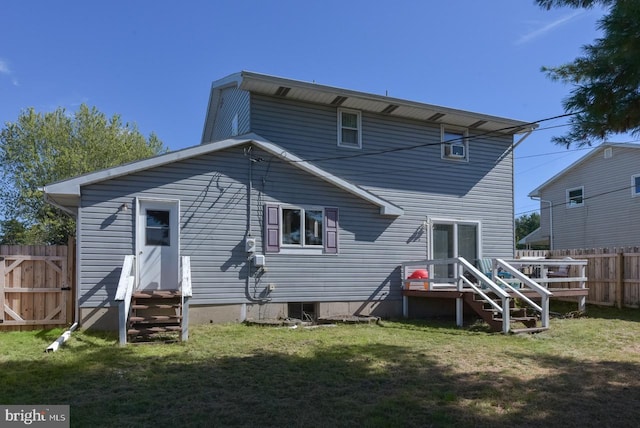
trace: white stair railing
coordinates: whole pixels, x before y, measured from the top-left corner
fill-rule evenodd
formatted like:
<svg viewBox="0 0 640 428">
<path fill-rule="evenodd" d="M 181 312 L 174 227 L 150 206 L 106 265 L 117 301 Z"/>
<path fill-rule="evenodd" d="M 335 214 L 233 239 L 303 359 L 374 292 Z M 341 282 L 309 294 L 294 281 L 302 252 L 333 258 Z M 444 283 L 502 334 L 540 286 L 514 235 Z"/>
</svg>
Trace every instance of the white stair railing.
<svg viewBox="0 0 640 428">
<path fill-rule="evenodd" d="M 504 271 L 507 272 L 523 286 L 536 292 L 541 297 L 541 304 L 538 305 L 522 293 L 521 291 L 502 279 L 499 279 L 500 283 L 506 287 L 512 292 L 516 294 L 518 298 L 525 302 L 541 314 L 541 322 L 543 328 L 549 328 L 550 319 L 549 314 L 549 304 L 552 293 L 544 287 L 539 284 L 502 259 L 496 258 L 494 271 L 499 267 Z"/>
<path fill-rule="evenodd" d="M 127 255 L 124 259 L 115 299 L 118 303 L 119 319 L 119 344 L 122 346 L 126 344 L 127 340 L 127 328 L 133 291 L 135 288 L 135 255 Z"/>
<path fill-rule="evenodd" d="M 188 332 L 189 316 L 189 301 L 192 296 L 191 270 L 190 263 L 190 256 L 182 256 L 181 259 L 182 270 L 181 281 L 181 295 L 182 303 L 181 307 L 182 309 L 181 316 L 182 314 L 181 325 L 182 326 L 181 333 L 181 340 L 184 341 L 188 340 L 189 330 Z"/>
</svg>

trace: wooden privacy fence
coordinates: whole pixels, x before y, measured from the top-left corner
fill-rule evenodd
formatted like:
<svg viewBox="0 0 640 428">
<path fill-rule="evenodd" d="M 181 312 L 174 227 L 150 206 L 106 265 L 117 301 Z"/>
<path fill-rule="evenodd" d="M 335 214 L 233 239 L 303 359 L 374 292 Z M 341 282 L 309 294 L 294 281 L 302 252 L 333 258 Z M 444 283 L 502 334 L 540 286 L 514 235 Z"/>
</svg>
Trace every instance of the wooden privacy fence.
<svg viewBox="0 0 640 428">
<path fill-rule="evenodd" d="M 625 248 L 609 248 L 538 251 L 534 254 L 530 254 L 524 250 L 517 250 L 517 257 L 531 257 L 535 256 L 559 259 L 566 257 L 577 259 L 583 259 L 588 261 L 586 272 L 588 279 L 586 286 L 589 290 L 586 302 L 599 305 L 635 308 L 640 308 L 640 247 L 629 247 Z"/>
<path fill-rule="evenodd" d="M 28 330 L 67 325 L 72 322 L 74 314 L 74 291 L 73 287 L 74 269 L 74 242 L 70 241 L 69 246 L 0 246 L 0 331 L 13 330 Z"/>
</svg>

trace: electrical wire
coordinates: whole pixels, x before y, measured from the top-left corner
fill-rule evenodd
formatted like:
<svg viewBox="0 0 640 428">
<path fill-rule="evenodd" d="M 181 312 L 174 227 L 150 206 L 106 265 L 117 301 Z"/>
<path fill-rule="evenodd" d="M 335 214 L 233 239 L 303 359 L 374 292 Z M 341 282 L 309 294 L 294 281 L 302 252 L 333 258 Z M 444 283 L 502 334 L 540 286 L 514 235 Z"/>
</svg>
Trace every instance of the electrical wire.
<svg viewBox="0 0 640 428">
<path fill-rule="evenodd" d="M 613 189 L 589 196 L 582 196 L 583 203 L 586 201 L 595 199 L 604 196 L 614 193 L 622 191 L 628 191 L 634 188 L 636 185 L 627 185 L 620 188 Z M 550 208 L 561 207 L 559 206 L 564 206 L 568 203 L 565 201 L 554 204 L 550 204 Z M 534 210 L 524 211 L 516 214 L 516 216 L 519 216 L 530 213 L 536 212 L 540 209 L 532 209 Z"/>
<path fill-rule="evenodd" d="M 432 142 L 400 147 L 363 153 L 359 153 L 355 154 L 302 160 L 291 160 L 292 163 L 299 162 L 321 162 L 333 160 L 340 160 L 349 159 L 367 156 L 372 156 L 390 153 L 417 149 L 420 148 L 439 145 L 459 141 L 469 141 L 515 129 L 525 129 L 544 122 L 555 120 L 579 114 L 581 112 L 574 112 L 554 116 L 518 125 L 505 127 L 470 136 L 465 136 L 444 141 Z"/>
</svg>

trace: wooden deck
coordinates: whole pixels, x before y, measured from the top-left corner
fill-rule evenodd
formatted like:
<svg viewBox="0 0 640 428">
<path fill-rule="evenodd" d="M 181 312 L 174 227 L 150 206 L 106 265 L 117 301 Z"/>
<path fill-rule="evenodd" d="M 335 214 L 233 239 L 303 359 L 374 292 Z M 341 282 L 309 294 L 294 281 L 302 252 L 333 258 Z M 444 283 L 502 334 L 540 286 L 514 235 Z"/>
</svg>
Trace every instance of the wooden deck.
<svg viewBox="0 0 640 428">
<path fill-rule="evenodd" d="M 453 299 L 463 297 L 465 293 L 473 293 L 473 289 L 467 289 L 460 291 L 453 289 L 427 290 L 417 288 L 413 289 L 405 289 L 402 291 L 402 295 L 408 297 L 437 298 L 442 298 Z M 562 298 L 588 296 L 589 288 L 548 288 L 549 291 L 554 294 L 550 298 Z M 532 299 L 540 298 L 538 294 L 531 290 L 526 290 L 524 289 L 519 292 Z M 518 296 L 514 293 L 506 290 L 511 297 L 517 298 Z"/>
</svg>

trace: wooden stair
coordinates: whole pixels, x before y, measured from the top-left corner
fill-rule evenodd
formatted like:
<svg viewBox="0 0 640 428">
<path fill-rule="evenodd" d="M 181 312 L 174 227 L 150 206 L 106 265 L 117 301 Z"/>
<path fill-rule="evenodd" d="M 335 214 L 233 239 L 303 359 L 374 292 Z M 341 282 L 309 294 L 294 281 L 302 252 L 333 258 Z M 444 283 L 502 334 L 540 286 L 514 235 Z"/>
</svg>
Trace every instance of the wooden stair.
<svg viewBox="0 0 640 428">
<path fill-rule="evenodd" d="M 176 290 L 138 290 L 133 293 L 127 328 L 127 342 L 174 341 L 179 339 L 182 328 L 182 297 L 180 291 Z"/>
<path fill-rule="evenodd" d="M 535 314 L 532 314 L 525 308 L 515 306 L 515 299 L 510 299 L 509 315 L 510 327 L 509 331 L 514 334 L 531 333 L 535 333 L 547 330 L 548 328 L 538 326 L 539 317 Z M 490 303 L 479 295 L 474 293 L 464 293 L 464 300 L 489 326 L 493 331 L 502 331 L 503 318 L 501 313 L 497 311 Z M 502 304 L 501 299 L 495 296 L 495 301 L 500 307 Z M 524 325 L 524 328 L 512 328 L 519 325 Z M 491 297 L 493 293 L 489 291 L 486 294 Z"/>
</svg>

